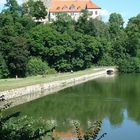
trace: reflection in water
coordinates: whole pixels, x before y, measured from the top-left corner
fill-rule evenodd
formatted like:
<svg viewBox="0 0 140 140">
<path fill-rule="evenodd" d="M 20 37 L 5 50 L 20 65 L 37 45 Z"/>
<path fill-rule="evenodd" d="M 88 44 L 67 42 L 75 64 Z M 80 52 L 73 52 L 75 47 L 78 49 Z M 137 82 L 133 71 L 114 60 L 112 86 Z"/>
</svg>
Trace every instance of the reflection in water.
<svg viewBox="0 0 140 140">
<path fill-rule="evenodd" d="M 55 136 L 60 138 L 61 139 L 68 139 L 83 140 L 93 140 L 97 139 L 99 140 L 103 138 L 104 138 L 107 133 L 103 133 L 100 137 L 99 135 L 100 129 L 101 131 L 101 126 L 102 122 L 101 121 L 97 121 L 93 123 L 90 122 L 90 126 L 85 130 L 80 126 L 80 122 L 78 121 L 76 121 L 72 120 L 71 123 L 72 126 L 70 130 L 66 132 L 56 131 L 54 135 Z"/>
<path fill-rule="evenodd" d="M 45 119 L 53 120 L 57 120 L 58 129 L 62 132 L 66 131 L 70 128 L 69 124 L 70 120 L 80 120 L 82 128 L 87 128 L 88 122 L 92 122 L 96 120 L 103 120 L 103 125 L 102 130 L 104 132 L 108 131 L 108 136 L 105 140 L 120 140 L 125 139 L 129 140 L 136 139 L 140 139 L 140 135 L 138 131 L 140 131 L 140 90 L 139 92 L 140 75 L 120 75 L 114 78 L 107 78 L 95 80 L 73 87 L 68 88 L 59 92 L 56 94 L 43 97 L 34 101 L 17 106 L 6 111 L 8 112 L 15 111 L 20 111 L 24 114 L 37 118 L 41 117 Z M 25 100 L 29 99 L 29 97 L 24 97 Z M 15 100 L 18 102 L 20 101 L 17 99 Z M 127 131 L 131 131 L 128 134 Z M 31 95 L 30 96 L 32 99 Z"/>
</svg>

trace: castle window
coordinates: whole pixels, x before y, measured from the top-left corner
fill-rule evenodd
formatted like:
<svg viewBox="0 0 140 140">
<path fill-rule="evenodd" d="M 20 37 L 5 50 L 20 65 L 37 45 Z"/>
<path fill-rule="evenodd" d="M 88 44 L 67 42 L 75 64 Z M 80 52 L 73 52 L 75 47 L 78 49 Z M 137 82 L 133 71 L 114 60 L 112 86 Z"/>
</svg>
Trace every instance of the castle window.
<svg viewBox="0 0 140 140">
<path fill-rule="evenodd" d="M 71 12 L 71 16 L 74 16 L 74 14 L 75 13 Z"/>
<path fill-rule="evenodd" d="M 64 5 L 63 10 L 66 10 L 67 8 L 67 6 L 65 6 Z"/>
<path fill-rule="evenodd" d="M 95 11 L 95 15 L 98 15 L 98 11 Z"/>
<path fill-rule="evenodd" d="M 74 10 L 75 6 L 74 8 L 74 5 L 71 5 L 69 9 L 72 10 Z"/>
<path fill-rule="evenodd" d="M 57 10 L 60 10 L 60 7 L 57 7 Z"/>
<path fill-rule="evenodd" d="M 79 6 L 76 8 L 79 10 L 82 8 Z"/>
<path fill-rule="evenodd" d="M 93 11 L 89 11 L 89 15 L 92 16 L 93 15 Z"/>
</svg>

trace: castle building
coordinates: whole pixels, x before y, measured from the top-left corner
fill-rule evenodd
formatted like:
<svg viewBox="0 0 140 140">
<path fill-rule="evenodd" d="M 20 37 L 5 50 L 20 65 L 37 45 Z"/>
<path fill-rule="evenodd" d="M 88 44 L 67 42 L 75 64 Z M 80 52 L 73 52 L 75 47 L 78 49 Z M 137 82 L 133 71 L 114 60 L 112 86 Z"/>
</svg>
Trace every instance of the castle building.
<svg viewBox="0 0 140 140">
<path fill-rule="evenodd" d="M 72 17 L 72 19 L 77 20 L 78 20 L 78 18 L 82 15 L 81 11 L 84 10 L 90 11 L 89 12 L 89 18 L 98 18 L 96 17 L 100 18 L 101 16 L 101 8 L 94 3 L 90 0 L 52 0 L 51 2 L 48 11 L 49 9 L 49 19 L 52 20 L 56 20 L 56 16 L 57 14 L 55 13 L 66 13 Z"/>
<path fill-rule="evenodd" d="M 95 3 L 91 1 L 93 0 L 42 0 L 44 3 L 48 11 L 48 19 L 51 21 L 55 21 L 57 17 L 57 13 L 66 13 L 72 17 L 72 19 L 76 20 L 77 22 L 78 18 L 82 15 L 82 10 L 86 10 L 89 11 L 89 18 L 97 18 L 101 19 L 101 8 L 95 4 Z M 24 2 L 26 2 L 29 0 L 24 0 Z"/>
</svg>

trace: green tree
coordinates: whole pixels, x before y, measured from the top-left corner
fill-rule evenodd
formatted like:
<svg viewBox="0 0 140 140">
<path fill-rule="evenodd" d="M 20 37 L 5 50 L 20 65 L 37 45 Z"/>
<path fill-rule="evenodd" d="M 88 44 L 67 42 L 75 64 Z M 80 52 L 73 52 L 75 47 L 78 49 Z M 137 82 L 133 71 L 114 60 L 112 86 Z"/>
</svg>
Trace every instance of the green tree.
<svg viewBox="0 0 140 140">
<path fill-rule="evenodd" d="M 45 18 L 47 15 L 46 7 L 44 5 L 42 1 L 38 1 L 34 2 L 34 6 L 33 4 L 34 8 L 33 6 L 34 10 L 33 15 L 31 15 L 37 19 L 37 20 L 40 19 L 45 19 Z"/>
<path fill-rule="evenodd" d="M 116 13 L 112 13 L 109 18 L 109 30 L 111 35 L 119 33 L 120 30 L 123 29 L 123 25 L 124 23 L 123 19 L 121 15 Z"/>
<path fill-rule="evenodd" d="M 112 55 L 112 43 L 109 39 L 104 36 L 105 37 L 98 37 L 97 40 L 99 43 L 99 55 L 98 53 L 96 61 L 97 65 L 104 66 L 115 65 L 114 62 Z"/>
<path fill-rule="evenodd" d="M 12 40 L 10 50 L 7 57 L 9 72 L 10 70 L 10 74 L 13 78 L 13 76 L 15 77 L 16 75 L 20 77 L 21 77 L 25 76 L 26 70 L 26 66 L 28 59 L 29 53 L 27 43 L 25 38 L 19 36 L 19 37 L 12 38 L 14 39 Z"/>
<path fill-rule="evenodd" d="M 36 1 L 30 0 L 28 2 L 23 4 L 23 8 L 22 8 L 23 10 L 23 14 L 32 15 L 30 16 L 37 18 L 35 19 L 40 20 L 41 18 L 41 20 L 46 18 L 47 14 L 47 12 L 46 7 L 45 7 L 43 2 L 39 0 L 40 1 Z"/>
<path fill-rule="evenodd" d="M 119 64 L 118 63 L 118 68 L 120 72 L 125 73 L 140 73 L 140 59 L 136 57 L 128 57 L 127 59 L 121 60 Z"/>
<path fill-rule="evenodd" d="M 12 16 L 14 20 L 14 22 L 19 15 L 20 9 L 18 4 L 16 0 L 6 0 L 7 3 L 5 5 L 7 8 L 5 10 L 12 15 Z"/>
<path fill-rule="evenodd" d="M 128 37 L 128 42 L 127 51 L 132 57 L 139 56 L 140 56 L 139 53 L 140 55 L 139 51 L 140 53 L 140 14 L 138 15 L 137 16 L 130 19 L 126 28 L 126 30 Z"/>
<path fill-rule="evenodd" d="M 30 48 L 29 49 L 32 56 L 38 56 L 46 60 L 47 62 L 47 57 L 50 46 L 51 47 L 56 45 L 56 42 L 58 34 L 54 29 L 50 28 L 50 26 L 45 24 L 45 25 L 43 24 L 39 24 L 41 25 L 36 26 L 29 32 L 28 33 L 27 37 L 28 39 Z"/>
<path fill-rule="evenodd" d="M 113 40 L 113 37 L 111 41 L 112 45 L 111 52 L 110 52 L 112 57 L 114 61 L 114 64 L 118 65 L 119 61 L 121 61 L 121 59 L 127 59 L 128 53 L 127 53 L 128 37 L 126 33 L 127 32 L 124 32 L 123 30 L 119 32 Z"/>
<path fill-rule="evenodd" d="M 75 29 L 74 25 L 75 23 L 74 19 L 73 21 L 71 17 L 71 16 L 65 13 L 57 13 L 56 16 L 57 17 L 55 21 L 53 21 L 52 26 L 53 28 L 59 32 L 63 33 L 66 32 L 71 32 L 72 33 Z"/>
<path fill-rule="evenodd" d="M 83 32 L 85 33 L 92 36 L 99 37 L 104 37 L 109 38 L 109 34 L 108 30 L 109 30 L 108 24 L 106 24 L 102 21 L 96 18 L 97 19 L 92 19 L 92 18 L 88 20 L 84 28 L 85 31 Z"/>
<path fill-rule="evenodd" d="M 9 71 L 5 61 L 1 53 L 0 54 L 0 79 L 3 78 L 7 78 L 9 74 Z"/>
<path fill-rule="evenodd" d="M 6 11 L 5 12 L 1 12 L 0 15 L 0 22 L 1 20 L 0 25 L 1 28 L 5 26 L 6 25 L 14 26 L 12 25 L 14 25 L 14 21 L 12 15 Z"/>
<path fill-rule="evenodd" d="M 28 0 L 28 1 L 23 3 L 22 6 L 22 14 L 25 15 L 30 15 L 31 16 L 32 15 L 34 10 L 33 6 L 34 2 L 33 0 Z"/>
<path fill-rule="evenodd" d="M 119 61 L 123 60 L 121 59 L 126 59 L 128 54 L 127 55 L 127 50 L 126 48 L 127 44 L 127 40 L 128 38 L 126 32 L 124 31 L 123 24 L 123 22 L 124 24 L 123 19 L 121 15 L 116 13 L 112 13 L 110 16 L 109 21 L 109 25 L 110 41 L 112 46 L 110 54 L 111 54 L 111 56 L 113 59 L 115 65 L 118 65 Z"/>
<path fill-rule="evenodd" d="M 48 73 L 49 68 L 47 63 L 42 61 L 41 59 L 36 57 L 32 57 L 32 59 L 31 57 L 27 64 L 26 71 L 26 75 L 32 76 L 33 75 L 43 75 Z"/>
<path fill-rule="evenodd" d="M 76 24 L 76 29 L 78 32 L 85 33 L 86 28 L 88 21 L 88 16 L 89 14 L 87 10 L 82 10 L 82 16 L 80 16 Z"/>
</svg>

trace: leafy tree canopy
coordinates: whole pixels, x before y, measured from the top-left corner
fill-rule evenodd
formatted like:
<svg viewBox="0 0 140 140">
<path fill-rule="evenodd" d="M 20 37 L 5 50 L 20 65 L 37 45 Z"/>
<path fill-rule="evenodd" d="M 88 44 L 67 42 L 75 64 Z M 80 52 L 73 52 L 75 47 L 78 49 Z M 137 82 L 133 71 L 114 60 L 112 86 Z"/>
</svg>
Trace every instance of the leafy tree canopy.
<svg viewBox="0 0 140 140">
<path fill-rule="evenodd" d="M 30 0 L 28 2 L 23 4 L 23 14 L 31 15 L 31 16 L 36 18 L 38 20 L 45 19 L 46 15 L 47 17 L 47 12 L 46 8 L 43 3 L 43 2 L 39 0 L 40 1 L 36 1 Z"/>
</svg>

